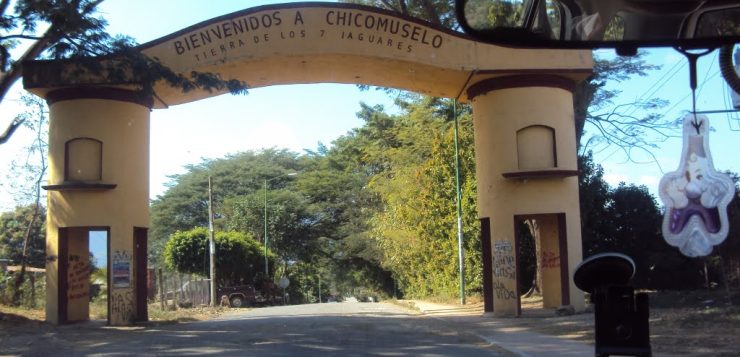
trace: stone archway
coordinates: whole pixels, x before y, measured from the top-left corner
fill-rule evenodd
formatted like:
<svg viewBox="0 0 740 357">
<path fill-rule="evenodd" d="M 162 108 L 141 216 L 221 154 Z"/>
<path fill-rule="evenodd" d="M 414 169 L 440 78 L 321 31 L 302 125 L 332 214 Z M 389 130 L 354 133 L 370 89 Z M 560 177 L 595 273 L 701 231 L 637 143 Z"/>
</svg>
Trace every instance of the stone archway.
<svg viewBox="0 0 740 357">
<path fill-rule="evenodd" d="M 567 235 L 567 269 L 572 271 L 581 258 L 575 134 L 572 99 L 573 85 L 591 72 L 592 63 L 589 51 L 567 51 L 512 49 L 476 42 L 460 34 L 379 9 L 346 4 L 299 3 L 258 7 L 226 15 L 187 28 L 139 47 L 140 51 L 181 74 L 196 71 L 219 73 L 223 78 L 243 80 L 251 87 L 303 83 L 356 83 L 399 88 L 433 96 L 453 98 L 472 103 L 474 110 L 479 216 L 490 221 L 489 247 L 484 256 L 507 254 L 505 247 L 514 245 L 514 216 L 561 213 Z M 95 76 L 78 75 L 73 61 L 37 61 L 24 64 L 24 88 L 46 98 L 50 108 L 50 165 L 47 237 L 47 320 L 58 323 L 59 301 L 59 264 L 69 259 L 59 251 L 59 231 L 68 227 L 109 226 L 110 238 L 109 254 L 120 269 L 111 293 L 110 324 L 120 325 L 146 318 L 137 305 L 142 292 L 139 251 L 134 247 L 148 228 L 149 112 L 221 94 L 197 90 L 185 93 L 162 84 L 156 85 L 153 97 L 141 99 L 133 89 L 137 83 L 108 83 Z M 495 315 L 518 315 L 517 296 L 488 294 Z M 516 276 L 491 274 L 485 284 L 503 292 L 515 291 Z M 567 287 L 572 305 L 581 310 L 584 301 L 569 277 Z M 64 145 L 79 138 L 96 145 L 83 146 L 72 158 Z M 70 162 L 82 168 L 100 168 L 99 176 L 74 171 L 70 177 Z M 492 259 L 492 270 L 510 258 Z M 532 140 L 544 134 L 550 135 L 548 140 Z M 84 151 L 89 148 L 100 148 L 100 153 Z M 548 128 L 539 131 L 527 128 Z"/>
</svg>

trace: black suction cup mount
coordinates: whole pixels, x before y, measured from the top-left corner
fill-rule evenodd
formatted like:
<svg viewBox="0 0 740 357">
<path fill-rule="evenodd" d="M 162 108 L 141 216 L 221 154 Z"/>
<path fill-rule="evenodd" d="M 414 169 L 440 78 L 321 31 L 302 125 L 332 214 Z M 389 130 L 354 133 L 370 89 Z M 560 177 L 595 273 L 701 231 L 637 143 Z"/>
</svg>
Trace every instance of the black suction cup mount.
<svg viewBox="0 0 740 357">
<path fill-rule="evenodd" d="M 623 254 L 610 252 L 597 254 L 586 259 L 577 266 L 573 277 L 575 285 L 580 289 L 586 292 L 593 293 L 596 288 L 607 286 L 620 286 L 627 285 L 633 277 L 636 269 L 634 261 L 628 256 Z"/>
</svg>

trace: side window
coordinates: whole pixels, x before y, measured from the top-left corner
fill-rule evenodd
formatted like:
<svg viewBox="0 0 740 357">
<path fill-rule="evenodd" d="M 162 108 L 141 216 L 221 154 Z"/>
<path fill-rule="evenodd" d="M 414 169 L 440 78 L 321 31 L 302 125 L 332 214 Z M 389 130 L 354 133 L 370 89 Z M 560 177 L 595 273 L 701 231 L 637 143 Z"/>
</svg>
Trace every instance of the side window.
<svg viewBox="0 0 740 357">
<path fill-rule="evenodd" d="M 740 9 L 734 8 L 729 8 L 716 11 L 709 11 L 700 16 L 696 29 L 695 37 L 731 36 L 735 36 L 740 35 L 740 26 L 737 25 L 740 23 Z"/>
<path fill-rule="evenodd" d="M 96 139 L 88 138 L 75 138 L 66 142 L 65 147 L 65 181 L 102 181 L 102 142 Z"/>
<path fill-rule="evenodd" d="M 624 40 L 624 34 L 625 30 L 624 21 L 623 17 L 618 14 L 617 13 L 610 21 L 607 25 L 604 34 L 604 40 L 609 41 L 620 41 Z"/>
<path fill-rule="evenodd" d="M 517 153 L 519 170 L 528 170 L 547 169 L 556 168 L 557 162 L 555 140 L 555 130 L 549 126 L 539 125 L 533 125 L 517 131 Z"/>
<path fill-rule="evenodd" d="M 558 2 L 553 0 L 547 0 L 538 8 L 533 11 L 536 11 L 535 21 L 533 25 L 533 30 L 548 37 L 548 38 L 557 40 L 562 38 L 562 21 L 561 8 Z"/>
</svg>

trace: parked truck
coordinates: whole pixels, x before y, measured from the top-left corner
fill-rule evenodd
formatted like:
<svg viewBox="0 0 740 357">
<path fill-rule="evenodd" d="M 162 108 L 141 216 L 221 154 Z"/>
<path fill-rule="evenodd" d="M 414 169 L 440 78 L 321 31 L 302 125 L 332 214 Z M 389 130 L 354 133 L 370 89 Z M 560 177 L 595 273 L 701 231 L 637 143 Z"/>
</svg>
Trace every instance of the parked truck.
<svg viewBox="0 0 740 357">
<path fill-rule="evenodd" d="M 241 307 L 252 306 L 264 303 L 265 300 L 260 293 L 251 285 L 246 284 L 244 285 L 221 287 L 217 291 L 217 296 L 221 301 L 225 297 L 227 298 L 231 307 Z"/>
<path fill-rule="evenodd" d="M 236 308 L 241 307 L 266 305 L 269 304 L 274 304 L 282 300 L 279 296 L 275 296 L 274 291 L 274 284 L 270 283 L 263 283 L 262 291 L 258 290 L 252 285 L 248 284 L 223 287 L 217 288 L 217 297 L 218 301 L 223 301 L 225 296 L 229 300 L 229 305 Z"/>
</svg>

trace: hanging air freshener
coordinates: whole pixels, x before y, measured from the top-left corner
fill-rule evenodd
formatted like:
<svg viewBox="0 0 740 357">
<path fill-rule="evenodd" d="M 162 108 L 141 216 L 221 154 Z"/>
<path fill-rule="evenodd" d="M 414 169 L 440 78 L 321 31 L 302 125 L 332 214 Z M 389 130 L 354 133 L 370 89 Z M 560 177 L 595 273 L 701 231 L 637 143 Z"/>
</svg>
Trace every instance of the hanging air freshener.
<svg viewBox="0 0 740 357">
<path fill-rule="evenodd" d="M 727 236 L 729 228 L 726 208 L 734 194 L 734 184 L 730 177 L 715 170 L 708 144 L 709 122 L 705 115 L 688 114 L 683 120 L 683 150 L 678 169 L 665 175 L 659 183 L 659 195 L 665 206 L 665 210 L 662 228 L 664 239 L 671 245 L 679 248 L 684 255 L 691 257 L 704 256 L 711 253 L 713 246 L 722 243 Z"/>
</svg>

